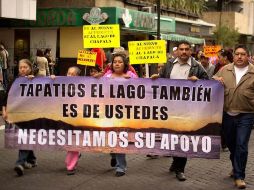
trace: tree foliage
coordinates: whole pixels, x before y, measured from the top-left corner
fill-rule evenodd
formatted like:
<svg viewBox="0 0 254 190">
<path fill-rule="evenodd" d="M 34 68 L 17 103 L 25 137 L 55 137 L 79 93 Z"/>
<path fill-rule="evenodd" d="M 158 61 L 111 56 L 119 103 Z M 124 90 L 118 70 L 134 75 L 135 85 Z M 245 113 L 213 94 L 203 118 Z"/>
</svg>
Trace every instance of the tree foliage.
<svg viewBox="0 0 254 190">
<path fill-rule="evenodd" d="M 214 32 L 214 36 L 213 36 L 216 43 L 217 44 L 221 45 L 225 47 L 234 47 L 238 42 L 240 36 L 239 31 L 233 28 L 229 28 L 228 26 L 221 25 L 223 26 L 218 27 Z"/>
<path fill-rule="evenodd" d="M 178 10 L 182 10 L 182 11 L 198 15 L 200 16 L 202 13 L 206 8 L 205 4 L 205 0 L 161 0 L 161 6 L 167 7 L 168 8 L 172 8 Z M 146 1 L 152 3 L 156 4 L 157 0 L 148 0 Z"/>
</svg>

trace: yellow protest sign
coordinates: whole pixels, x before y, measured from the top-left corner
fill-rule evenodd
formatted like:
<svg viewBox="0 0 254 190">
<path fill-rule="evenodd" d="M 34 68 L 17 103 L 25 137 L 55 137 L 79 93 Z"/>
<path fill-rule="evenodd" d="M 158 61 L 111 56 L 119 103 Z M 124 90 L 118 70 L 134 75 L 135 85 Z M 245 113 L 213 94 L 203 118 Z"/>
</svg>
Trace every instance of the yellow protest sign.
<svg viewBox="0 0 254 190">
<path fill-rule="evenodd" d="M 77 64 L 91 66 L 95 66 L 96 61 L 96 57 L 97 53 L 96 52 L 92 52 L 84 50 L 79 50 L 78 53 Z"/>
<path fill-rule="evenodd" d="M 214 45 L 216 46 L 204 46 L 204 52 L 205 56 L 210 57 L 218 56 L 217 55 L 218 51 L 222 49 L 223 48 L 219 45 Z"/>
<path fill-rule="evenodd" d="M 83 44 L 84 48 L 109 48 L 120 47 L 120 32 L 119 25 L 117 24 L 114 24 L 110 25 L 84 25 L 83 28 Z"/>
<path fill-rule="evenodd" d="M 129 54 L 130 60 L 130 64 L 138 64 L 157 63 L 166 63 L 167 60 L 166 55 L 166 41 L 164 40 L 150 40 L 148 41 L 132 41 L 128 42 Z"/>
</svg>

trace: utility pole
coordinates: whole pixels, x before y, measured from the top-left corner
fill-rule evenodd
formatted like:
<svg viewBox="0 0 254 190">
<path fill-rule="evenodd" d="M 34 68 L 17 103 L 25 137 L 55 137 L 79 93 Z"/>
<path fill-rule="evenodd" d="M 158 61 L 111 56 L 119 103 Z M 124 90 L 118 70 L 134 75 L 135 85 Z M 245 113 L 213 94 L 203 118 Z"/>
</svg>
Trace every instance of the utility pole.
<svg viewBox="0 0 254 190">
<path fill-rule="evenodd" d="M 157 0 L 157 40 L 160 40 L 160 0 Z"/>
<path fill-rule="evenodd" d="M 156 4 L 157 10 L 156 9 L 157 13 L 157 40 L 160 40 L 161 39 L 160 35 L 161 37 L 160 32 L 160 10 L 161 10 L 160 8 L 161 4 L 160 0 L 157 0 Z M 151 76 L 152 74 L 156 74 L 157 72 L 157 64 L 151 64 L 150 68 L 150 72 Z"/>
<path fill-rule="evenodd" d="M 222 16 L 223 8 L 224 0 L 218 0 L 217 4 L 217 8 L 219 12 L 219 26 L 218 27 L 219 31 L 220 31 L 222 24 Z M 222 48 L 223 46 L 223 44 L 221 43 Z M 218 42 L 218 39 L 217 40 Z"/>
</svg>

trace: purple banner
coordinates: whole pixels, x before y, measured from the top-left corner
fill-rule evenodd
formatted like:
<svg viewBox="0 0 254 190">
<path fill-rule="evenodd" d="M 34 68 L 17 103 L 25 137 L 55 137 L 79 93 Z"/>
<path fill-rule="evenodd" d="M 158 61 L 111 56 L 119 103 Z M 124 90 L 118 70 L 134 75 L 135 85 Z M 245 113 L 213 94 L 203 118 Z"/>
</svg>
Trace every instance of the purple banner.
<svg viewBox="0 0 254 190">
<path fill-rule="evenodd" d="M 222 118 L 223 100 L 223 88 L 221 84 L 215 81 L 198 81 L 159 79 L 155 80 L 147 79 L 116 79 L 104 78 L 98 79 L 87 77 L 58 77 L 54 80 L 47 78 L 36 78 L 32 80 L 25 78 L 18 78 L 13 85 L 9 93 L 7 109 L 9 121 L 14 124 L 6 128 L 6 146 L 7 148 L 69 150 L 111 152 L 140 153 L 145 154 L 152 153 L 160 155 L 170 155 L 190 157 L 219 158 L 220 146 L 220 126 Z"/>
</svg>

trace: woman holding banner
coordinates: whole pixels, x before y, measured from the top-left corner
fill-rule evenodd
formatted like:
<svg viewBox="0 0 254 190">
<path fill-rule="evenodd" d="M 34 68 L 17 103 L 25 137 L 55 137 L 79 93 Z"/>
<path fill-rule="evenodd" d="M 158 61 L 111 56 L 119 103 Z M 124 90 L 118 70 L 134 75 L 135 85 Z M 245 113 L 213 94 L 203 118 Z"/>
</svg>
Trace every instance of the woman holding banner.
<svg viewBox="0 0 254 190">
<path fill-rule="evenodd" d="M 137 76 L 132 72 L 127 69 L 129 69 L 129 65 L 128 60 L 126 54 L 120 53 L 115 53 L 117 54 L 113 54 L 112 63 L 110 67 L 111 72 L 107 72 L 104 76 L 104 77 L 113 78 L 127 78 L 125 79 L 133 78 L 137 78 Z M 116 167 L 116 171 L 115 175 L 118 177 L 125 175 L 126 167 L 127 166 L 126 159 L 126 154 L 120 153 L 111 153 L 112 158 L 111 161 L 111 165 L 112 167 Z"/>
<path fill-rule="evenodd" d="M 24 173 L 24 169 L 27 169 L 38 166 L 37 165 L 36 158 L 33 151 L 31 150 L 19 150 L 19 156 L 17 161 L 16 162 L 14 170 L 15 170 L 18 176 L 22 176 Z M 27 59 L 21 59 L 19 62 L 18 66 L 19 74 L 20 77 L 26 77 L 33 78 L 32 63 Z M 3 111 L 2 114 L 3 118 L 6 122 L 7 125 L 8 118 L 8 116 L 6 111 L 7 105 L 7 99 L 8 93 L 12 83 L 10 83 L 7 89 L 6 96 L 5 94 L 4 101 L 2 111 Z"/>
<path fill-rule="evenodd" d="M 67 153 L 65 161 L 66 166 L 67 170 L 67 175 L 74 175 L 76 171 L 76 166 L 77 168 L 78 161 L 81 156 L 80 152 L 76 151 L 67 151 Z M 69 77 L 76 76 L 80 76 L 81 71 L 78 67 L 74 66 L 72 67 L 70 67 L 67 72 L 67 76 Z"/>
</svg>

